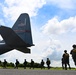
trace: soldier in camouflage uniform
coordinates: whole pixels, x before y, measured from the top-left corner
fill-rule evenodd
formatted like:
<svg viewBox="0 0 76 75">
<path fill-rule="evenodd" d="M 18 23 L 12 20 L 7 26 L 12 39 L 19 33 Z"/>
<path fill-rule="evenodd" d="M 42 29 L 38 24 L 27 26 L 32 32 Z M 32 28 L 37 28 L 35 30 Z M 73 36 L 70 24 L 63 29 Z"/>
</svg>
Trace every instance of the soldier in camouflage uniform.
<svg viewBox="0 0 76 75">
<path fill-rule="evenodd" d="M 46 63 L 47 64 L 47 68 L 50 69 L 50 65 L 51 63 L 48 57 Z"/>
<path fill-rule="evenodd" d="M 4 58 L 3 67 L 6 68 L 7 64 L 6 58 L 5 60 Z"/>
<path fill-rule="evenodd" d="M 44 62 L 42 58 L 41 63 L 41 69 L 44 68 Z"/>
<path fill-rule="evenodd" d="M 72 56 L 75 66 L 76 66 L 76 45 L 71 46 L 73 47 L 73 48 L 70 53 Z"/>
<path fill-rule="evenodd" d="M 68 55 L 67 50 L 64 50 L 64 53 L 62 57 L 63 57 L 65 68 L 66 71 L 67 69 L 67 64 L 69 67 L 70 70 L 71 68 L 69 62 L 69 53 Z"/>
</svg>

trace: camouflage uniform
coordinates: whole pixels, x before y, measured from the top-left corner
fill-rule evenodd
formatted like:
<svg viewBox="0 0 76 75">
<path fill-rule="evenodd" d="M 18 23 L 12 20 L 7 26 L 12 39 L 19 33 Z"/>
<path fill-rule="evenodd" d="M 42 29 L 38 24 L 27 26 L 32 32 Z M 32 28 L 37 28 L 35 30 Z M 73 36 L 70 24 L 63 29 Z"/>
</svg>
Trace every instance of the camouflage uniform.
<svg viewBox="0 0 76 75">
<path fill-rule="evenodd" d="M 69 58 L 69 53 L 68 55 L 67 50 L 64 50 L 63 58 L 65 66 L 65 70 L 67 70 L 67 64 L 69 67 L 70 70 L 71 68 L 70 69 Z"/>
<path fill-rule="evenodd" d="M 16 58 L 16 64 L 15 62 L 16 67 L 14 67 L 18 69 L 19 63 L 19 62 Z"/>
<path fill-rule="evenodd" d="M 48 57 L 46 62 L 48 69 L 50 69 L 50 63 L 51 63 Z"/>
<path fill-rule="evenodd" d="M 44 61 L 42 59 L 41 64 L 41 69 L 44 68 Z"/>
<path fill-rule="evenodd" d="M 24 65 L 24 69 L 26 69 L 27 62 L 25 58 L 24 64 L 23 62 Z"/>
<path fill-rule="evenodd" d="M 7 64 L 6 58 L 5 60 L 4 58 L 3 67 L 6 68 Z"/>
<path fill-rule="evenodd" d="M 33 68 L 34 70 L 34 63 L 33 59 L 31 59 L 30 68 L 30 69 Z"/>
<path fill-rule="evenodd" d="M 70 53 L 72 56 L 73 60 L 75 64 L 76 67 L 76 45 L 71 46 L 73 47 L 73 48 Z"/>
</svg>

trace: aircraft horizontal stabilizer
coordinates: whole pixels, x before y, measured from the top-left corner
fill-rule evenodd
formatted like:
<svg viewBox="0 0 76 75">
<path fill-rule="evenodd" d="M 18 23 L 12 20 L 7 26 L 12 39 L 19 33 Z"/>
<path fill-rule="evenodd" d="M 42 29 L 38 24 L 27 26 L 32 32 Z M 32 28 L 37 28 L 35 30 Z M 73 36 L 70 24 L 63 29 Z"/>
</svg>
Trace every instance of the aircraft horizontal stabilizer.
<svg viewBox="0 0 76 75">
<path fill-rule="evenodd" d="M 20 49 L 16 49 L 24 53 L 31 53 L 29 48 L 18 48 Z"/>
<path fill-rule="evenodd" d="M 13 47 L 25 46 L 26 48 L 26 43 L 15 33 L 12 29 L 4 26 L 1 26 L 0 29 L 0 33 L 6 43 L 7 44 L 11 47 L 12 47 L 15 48 Z"/>
</svg>

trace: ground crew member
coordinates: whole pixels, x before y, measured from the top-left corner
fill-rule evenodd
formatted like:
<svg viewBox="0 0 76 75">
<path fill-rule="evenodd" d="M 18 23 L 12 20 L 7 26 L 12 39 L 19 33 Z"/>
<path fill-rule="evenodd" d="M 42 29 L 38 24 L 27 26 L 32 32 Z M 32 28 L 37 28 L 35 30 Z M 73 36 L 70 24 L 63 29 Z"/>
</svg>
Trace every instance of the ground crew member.
<svg viewBox="0 0 76 75">
<path fill-rule="evenodd" d="M 65 66 L 65 70 L 67 70 L 67 64 L 69 67 L 70 70 L 71 68 L 69 62 L 69 53 L 68 55 L 67 50 L 64 50 L 64 53 L 62 57 L 63 57 Z"/>
<path fill-rule="evenodd" d="M 73 48 L 70 53 L 72 56 L 75 66 L 76 66 L 76 45 L 71 46 L 73 47 Z"/>
</svg>

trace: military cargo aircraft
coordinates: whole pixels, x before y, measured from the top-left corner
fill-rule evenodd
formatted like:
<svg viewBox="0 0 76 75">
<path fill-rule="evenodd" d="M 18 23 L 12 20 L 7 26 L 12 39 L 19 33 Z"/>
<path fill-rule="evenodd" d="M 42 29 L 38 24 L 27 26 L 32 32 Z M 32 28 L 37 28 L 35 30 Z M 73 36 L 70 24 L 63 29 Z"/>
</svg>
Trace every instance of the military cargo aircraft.
<svg viewBox="0 0 76 75">
<path fill-rule="evenodd" d="M 3 39 L 4 40 L 0 41 L 0 55 L 5 53 L 14 49 L 18 50 L 24 53 L 30 53 L 30 49 L 28 47 L 34 46 L 32 39 L 32 37 L 31 28 L 29 15 L 26 13 L 22 13 L 19 17 L 15 23 L 12 28 L 4 26 L 0 26 L 0 35 L 1 35 Z"/>
</svg>

